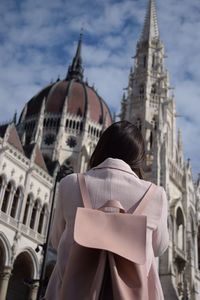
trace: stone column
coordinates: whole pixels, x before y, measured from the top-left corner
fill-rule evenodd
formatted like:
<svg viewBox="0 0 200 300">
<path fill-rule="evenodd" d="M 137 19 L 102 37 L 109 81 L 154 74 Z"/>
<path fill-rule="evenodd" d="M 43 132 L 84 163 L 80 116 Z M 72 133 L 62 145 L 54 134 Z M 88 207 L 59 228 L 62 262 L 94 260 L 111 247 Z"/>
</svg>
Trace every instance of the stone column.
<svg viewBox="0 0 200 300">
<path fill-rule="evenodd" d="M 21 190 L 20 192 L 18 202 L 18 203 L 16 211 L 15 218 L 17 218 L 17 220 L 20 220 L 21 218 L 22 207 L 23 203 L 24 195 Z"/>
<path fill-rule="evenodd" d="M 6 300 L 7 291 L 8 287 L 9 280 L 11 275 L 11 267 L 5 267 L 1 274 L 0 275 L 1 282 L 0 283 L 0 299 L 2 300 Z"/>
<path fill-rule="evenodd" d="M 12 187 L 11 193 L 10 193 L 8 201 L 9 202 L 8 205 L 6 213 L 9 215 L 10 215 L 13 202 L 15 193 L 16 192 L 16 188 Z"/>
<path fill-rule="evenodd" d="M 198 269 L 198 231 L 199 230 L 195 229 L 194 236 L 194 263 L 195 269 L 199 270 Z"/>
<path fill-rule="evenodd" d="M 34 204 L 34 200 L 35 199 L 31 198 L 29 203 L 28 216 L 27 214 L 26 224 L 24 225 L 30 226 L 30 222 L 33 208 Z"/>
<path fill-rule="evenodd" d="M 39 220 L 42 208 L 42 205 L 39 203 L 37 210 L 35 221 L 34 228 L 35 231 L 38 231 Z"/>
<path fill-rule="evenodd" d="M 47 229 L 49 221 L 49 212 L 47 208 L 46 208 L 44 212 L 44 217 L 42 229 L 41 234 L 42 235 L 46 236 L 47 232 Z"/>
<path fill-rule="evenodd" d="M 37 295 L 39 284 L 40 283 L 36 282 L 32 284 L 30 288 L 30 292 L 28 300 L 36 300 L 37 299 Z"/>
</svg>

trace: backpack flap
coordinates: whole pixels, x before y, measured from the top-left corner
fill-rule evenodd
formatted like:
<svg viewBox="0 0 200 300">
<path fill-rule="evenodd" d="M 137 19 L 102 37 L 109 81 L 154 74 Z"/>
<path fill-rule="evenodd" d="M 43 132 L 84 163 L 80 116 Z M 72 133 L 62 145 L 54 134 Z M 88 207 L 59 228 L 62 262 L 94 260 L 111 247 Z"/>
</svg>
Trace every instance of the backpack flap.
<svg viewBox="0 0 200 300">
<path fill-rule="evenodd" d="M 140 264 L 144 264 L 146 260 L 146 236 L 147 220 L 146 216 L 140 215 L 127 214 L 117 213 L 107 213 L 100 211 L 92 209 L 82 208 L 79 207 L 76 214 L 74 230 L 74 240 L 80 245 L 85 247 L 106 250 L 112 252 L 125 258 L 135 263 Z"/>
</svg>

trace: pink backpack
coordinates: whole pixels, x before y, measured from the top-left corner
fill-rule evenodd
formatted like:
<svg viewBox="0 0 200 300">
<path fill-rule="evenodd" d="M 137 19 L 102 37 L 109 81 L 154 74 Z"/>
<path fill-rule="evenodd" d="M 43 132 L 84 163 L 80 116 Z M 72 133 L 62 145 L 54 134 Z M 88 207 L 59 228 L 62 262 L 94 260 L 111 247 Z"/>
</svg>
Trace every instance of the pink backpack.
<svg viewBox="0 0 200 300">
<path fill-rule="evenodd" d="M 98 209 L 92 209 L 90 198 L 86 187 L 84 175 L 78 173 L 78 179 L 84 207 L 79 207 L 76 214 L 74 230 L 74 242 L 71 248 L 67 266 L 66 266 L 62 282 L 60 300 L 144 300 L 148 300 L 148 284 L 146 266 L 146 243 L 147 217 L 141 214 L 147 202 L 152 195 L 156 186 L 152 184 L 140 201 L 136 208 L 133 207 L 126 212 L 119 201 L 113 200 L 105 202 L 107 203 Z"/>
</svg>

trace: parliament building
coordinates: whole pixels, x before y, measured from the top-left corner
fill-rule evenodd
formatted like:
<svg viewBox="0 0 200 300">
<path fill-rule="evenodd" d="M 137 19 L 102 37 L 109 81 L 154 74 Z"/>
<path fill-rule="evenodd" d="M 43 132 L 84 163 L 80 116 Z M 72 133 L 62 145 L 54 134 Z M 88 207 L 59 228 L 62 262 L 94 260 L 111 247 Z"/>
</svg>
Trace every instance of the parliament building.
<svg viewBox="0 0 200 300">
<path fill-rule="evenodd" d="M 75 54 L 64 79 L 51 83 L 36 94 L 25 104 L 18 121 L 14 116 L 13 121 L 0 126 L 0 300 L 36 300 L 43 256 L 42 250 L 36 252 L 37 246 L 45 243 L 50 213 L 52 205 L 56 173 L 60 167 L 64 166 L 69 172 L 83 172 L 87 169 L 89 159 L 101 134 L 113 121 L 111 112 L 107 104 L 92 86 L 85 81 L 81 54 L 82 42 L 82 36 L 80 36 Z M 170 235 L 170 246 L 159 260 L 158 265 L 161 282 L 166 300 L 185 299 L 195 300 L 200 299 L 200 179 L 195 183 L 193 179 L 190 160 L 184 160 L 181 130 L 176 128 L 176 107 L 175 98 L 171 91 L 170 85 L 169 74 L 164 64 L 165 54 L 164 46 L 160 38 L 155 0 L 148 0 L 147 11 L 142 31 L 136 47 L 135 59 L 128 78 L 128 88 L 122 98 L 120 120 L 127 120 L 136 124 L 143 134 L 146 146 L 146 157 L 144 169 L 146 178 L 164 187 L 167 193 L 169 204 L 169 212 L 168 223 Z M 47 267 L 47 273 L 51 272 L 54 262 L 54 256 L 48 258 Z"/>
</svg>

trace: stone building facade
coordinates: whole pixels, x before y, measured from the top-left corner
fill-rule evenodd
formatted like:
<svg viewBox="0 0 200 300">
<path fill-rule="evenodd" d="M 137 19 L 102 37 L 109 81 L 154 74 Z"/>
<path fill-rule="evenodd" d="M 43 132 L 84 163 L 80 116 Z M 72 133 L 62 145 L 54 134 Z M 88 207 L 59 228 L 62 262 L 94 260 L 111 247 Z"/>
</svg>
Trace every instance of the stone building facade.
<svg viewBox="0 0 200 300">
<path fill-rule="evenodd" d="M 39 244 L 43 244 L 45 240 L 51 197 L 53 183 L 53 179 L 48 172 L 42 155 L 38 145 L 34 143 L 23 147 L 18 134 L 14 122 L 0 127 L 0 274 L 0 300 L 6 300 L 36 299 L 38 285 L 38 281 L 41 261 L 41 251 L 37 253 L 35 250 Z"/>
<path fill-rule="evenodd" d="M 64 80 L 59 79 L 55 82 L 44 88 L 27 103 L 22 111 L 18 125 L 18 131 L 24 146 L 35 141 L 39 146 L 47 164 L 58 161 L 60 165 L 65 165 L 74 172 L 83 171 L 87 170 L 88 161 L 90 156 L 93 151 L 102 131 L 112 123 L 112 117 L 109 109 L 106 103 L 90 85 L 84 80 L 81 53 L 82 36 L 81 34 L 78 44 L 75 56 Z"/>
<path fill-rule="evenodd" d="M 29 101 L 25 104 L 17 124 L 16 119 L 9 123 L 0 126 L 0 276 L 0 300 L 36 300 L 42 262 L 42 250 L 36 252 L 37 246 L 45 244 L 49 216 L 52 205 L 52 199 L 56 173 L 59 167 L 64 167 L 67 172 L 79 172 L 87 169 L 90 156 L 94 149 L 102 131 L 112 123 L 112 116 L 106 103 L 88 83 L 84 80 L 81 55 L 81 45 L 82 41 L 80 36 L 75 56 L 64 80 L 58 80 L 44 88 Z M 55 262 L 55 257 L 50 250 L 46 273 L 50 272 Z"/>
<path fill-rule="evenodd" d="M 149 0 L 143 29 L 139 40 L 137 44 L 134 65 L 130 70 L 127 93 L 123 95 L 121 110 L 121 119 L 129 120 L 138 126 L 142 132 L 145 139 L 146 149 L 146 157 L 145 170 L 146 178 L 165 188 L 169 201 L 169 215 L 170 245 L 168 249 L 160 260 L 159 265 L 160 276 L 166 300 L 179 299 L 200 299 L 200 185 L 200 181 L 193 182 L 191 166 L 190 161 L 184 162 L 181 131 L 176 129 L 176 113 L 175 100 L 170 87 L 169 74 L 164 65 L 165 53 L 164 46 L 160 38 L 156 11 L 155 0 Z"/>
<path fill-rule="evenodd" d="M 112 123 L 112 117 L 109 109 L 105 102 L 91 86 L 84 80 L 81 53 L 81 36 L 75 56 L 69 68 L 65 79 L 49 84 L 25 104 L 17 124 L 15 120 L 8 124 L 0 126 L 0 276 L 0 300 L 32 300 L 36 299 L 42 257 L 41 252 L 36 253 L 37 244 L 44 244 L 52 198 L 55 174 L 58 166 L 65 166 L 69 172 L 85 171 L 88 166 L 88 160 L 99 138 L 102 131 Z M 121 111 L 121 120 L 126 119 L 136 124 L 141 130 L 144 136 L 146 145 L 146 157 L 145 170 L 146 178 L 162 186 L 166 189 L 169 201 L 169 217 L 170 245 L 168 249 L 159 261 L 159 272 L 166 300 L 181 299 L 197 300 L 200 296 L 200 180 L 193 182 L 190 160 L 184 161 L 181 131 L 176 129 L 176 113 L 175 100 L 170 87 L 169 75 L 164 64 L 165 55 L 164 46 L 160 38 L 156 13 L 155 0 L 148 0 L 148 8 L 142 33 L 137 45 L 134 65 L 129 75 L 128 88 L 122 100 Z"/>
</svg>

